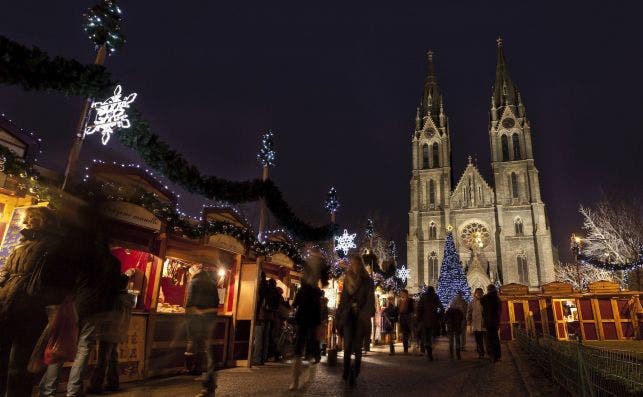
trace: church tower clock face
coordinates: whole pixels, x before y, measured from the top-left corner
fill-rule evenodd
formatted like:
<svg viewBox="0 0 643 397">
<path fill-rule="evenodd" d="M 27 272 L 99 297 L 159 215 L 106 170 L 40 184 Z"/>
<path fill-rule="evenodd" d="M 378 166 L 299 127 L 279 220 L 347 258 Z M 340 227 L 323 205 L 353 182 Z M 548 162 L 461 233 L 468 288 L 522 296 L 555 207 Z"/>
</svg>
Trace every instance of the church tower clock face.
<svg viewBox="0 0 643 397">
<path fill-rule="evenodd" d="M 486 226 L 480 223 L 476 222 L 471 222 L 465 226 L 462 230 L 460 234 L 460 239 L 463 244 L 468 248 L 476 251 L 480 250 L 487 246 L 490 240 L 490 234 Z"/>
</svg>

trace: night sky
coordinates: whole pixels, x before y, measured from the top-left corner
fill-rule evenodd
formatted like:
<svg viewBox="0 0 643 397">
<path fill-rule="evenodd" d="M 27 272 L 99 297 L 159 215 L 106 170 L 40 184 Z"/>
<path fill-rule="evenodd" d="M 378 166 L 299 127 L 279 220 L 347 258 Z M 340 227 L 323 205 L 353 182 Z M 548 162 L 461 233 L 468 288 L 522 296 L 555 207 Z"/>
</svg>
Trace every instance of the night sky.
<svg viewBox="0 0 643 397">
<path fill-rule="evenodd" d="M 337 221 L 353 230 L 361 228 L 368 216 L 375 216 L 377 230 L 395 239 L 404 253 L 409 203 L 411 136 L 416 107 L 423 88 L 427 50 L 434 50 L 438 77 L 451 127 L 454 177 L 458 181 L 469 154 L 475 157 L 484 176 L 490 182 L 488 111 L 495 70 L 496 38 L 501 34 L 512 78 L 520 89 L 532 126 L 536 163 L 552 225 L 554 243 L 565 258 L 569 233 L 580 228 L 579 203 L 590 204 L 600 199 L 602 190 L 640 197 L 642 192 L 640 159 L 643 105 L 643 30 L 636 2 L 564 2 L 494 2 L 492 6 L 449 2 L 396 2 L 331 5 L 327 2 L 230 2 L 200 1 L 181 2 L 119 1 L 125 13 L 123 29 L 128 41 L 124 48 L 106 61 L 109 69 L 124 85 L 125 92 L 138 91 L 137 106 L 153 126 L 154 131 L 206 173 L 237 180 L 259 177 L 260 169 L 255 157 L 261 132 L 270 128 L 275 131 L 279 165 L 270 173 L 298 214 L 311 222 L 327 221 L 321 205 L 329 186 L 336 186 L 342 203 Z M 82 30 L 82 13 L 96 1 L 4 1 L 0 15 L 0 32 L 16 41 L 88 63 L 94 61 L 93 47 Z M 62 171 L 82 102 L 81 98 L 67 98 L 58 94 L 26 93 L 15 87 L 0 86 L 0 110 L 21 127 L 37 133 L 44 141 L 40 164 Z M 85 142 L 82 165 L 94 158 L 136 161 L 136 154 L 115 143 L 102 148 L 97 138 Z M 190 196 L 183 198 L 182 206 L 195 216 L 204 200 Z"/>
</svg>

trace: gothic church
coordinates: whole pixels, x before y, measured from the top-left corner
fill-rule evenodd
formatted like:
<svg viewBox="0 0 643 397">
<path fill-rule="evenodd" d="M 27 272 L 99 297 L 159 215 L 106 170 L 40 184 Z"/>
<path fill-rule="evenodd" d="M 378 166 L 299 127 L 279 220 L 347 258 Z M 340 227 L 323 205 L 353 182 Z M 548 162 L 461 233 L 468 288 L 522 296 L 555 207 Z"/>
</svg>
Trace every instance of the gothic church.
<svg viewBox="0 0 643 397">
<path fill-rule="evenodd" d="M 470 157 L 466 168 L 455 184 L 452 176 L 451 139 L 449 124 L 436 76 L 432 52 L 428 51 L 428 67 L 422 99 L 416 113 L 415 128 L 412 139 L 412 174 L 410 185 L 409 231 L 407 238 L 407 260 L 411 275 L 409 286 L 414 290 L 423 284 L 436 286 L 442 260 L 445 238 L 448 231 L 453 233 L 457 249 L 466 271 L 469 286 L 486 288 L 489 283 L 521 283 L 533 289 L 554 280 L 554 259 L 550 230 L 544 204 L 541 198 L 538 172 L 534 159 L 531 130 L 525 107 L 518 88 L 511 79 L 503 51 L 502 39 L 498 39 L 497 50 L 496 80 L 491 95 L 489 129 L 493 182 L 492 186 L 484 179 Z"/>
</svg>

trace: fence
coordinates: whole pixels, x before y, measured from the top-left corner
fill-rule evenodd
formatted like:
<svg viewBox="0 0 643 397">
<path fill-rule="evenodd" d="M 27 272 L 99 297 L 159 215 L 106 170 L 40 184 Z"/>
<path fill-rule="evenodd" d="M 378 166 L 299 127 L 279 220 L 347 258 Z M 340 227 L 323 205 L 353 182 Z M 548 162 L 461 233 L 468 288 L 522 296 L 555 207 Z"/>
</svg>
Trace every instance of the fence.
<svg viewBox="0 0 643 397">
<path fill-rule="evenodd" d="M 630 396 L 643 396 L 643 353 L 632 352 L 586 346 L 579 342 L 558 341 L 548 336 L 537 338 L 531 338 L 523 329 L 515 329 L 517 340 L 522 349 L 542 368 L 559 384 L 573 395 L 594 397 L 613 396 L 621 397 Z"/>
</svg>

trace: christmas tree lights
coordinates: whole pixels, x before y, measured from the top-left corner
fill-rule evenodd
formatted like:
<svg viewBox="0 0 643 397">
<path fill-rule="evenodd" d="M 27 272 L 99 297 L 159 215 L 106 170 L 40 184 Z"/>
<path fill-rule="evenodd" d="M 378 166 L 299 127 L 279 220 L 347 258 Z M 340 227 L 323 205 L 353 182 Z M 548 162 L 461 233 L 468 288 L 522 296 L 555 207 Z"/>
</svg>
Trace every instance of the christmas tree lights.
<svg viewBox="0 0 643 397">
<path fill-rule="evenodd" d="M 270 130 L 263 134 L 261 140 L 261 145 L 259 153 L 257 155 L 257 159 L 262 166 L 274 166 L 276 159 L 276 152 L 274 148 L 274 144 L 273 139 L 274 135 L 272 131 Z"/>
<path fill-rule="evenodd" d="M 443 258 L 438 280 L 437 293 L 441 301 L 446 307 L 456 295 L 460 292 L 468 303 L 471 299 L 471 294 L 459 255 L 456 250 L 452 233 L 448 232 L 446 238 Z"/>
<path fill-rule="evenodd" d="M 331 186 L 331 188 L 327 194 L 327 197 L 324 204 L 324 207 L 328 212 L 332 214 L 336 213 L 340 205 L 339 201 L 337 197 L 337 193 L 335 188 Z"/>
<path fill-rule="evenodd" d="M 104 0 L 90 8 L 84 16 L 85 20 L 84 28 L 85 32 L 89 35 L 89 39 L 93 41 L 97 48 L 104 45 L 110 54 L 122 47 L 125 41 L 123 36 L 120 32 L 120 23 L 122 19 L 122 12 L 114 0 Z"/>
</svg>

